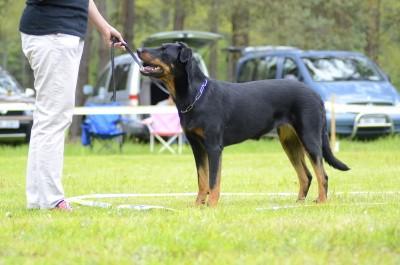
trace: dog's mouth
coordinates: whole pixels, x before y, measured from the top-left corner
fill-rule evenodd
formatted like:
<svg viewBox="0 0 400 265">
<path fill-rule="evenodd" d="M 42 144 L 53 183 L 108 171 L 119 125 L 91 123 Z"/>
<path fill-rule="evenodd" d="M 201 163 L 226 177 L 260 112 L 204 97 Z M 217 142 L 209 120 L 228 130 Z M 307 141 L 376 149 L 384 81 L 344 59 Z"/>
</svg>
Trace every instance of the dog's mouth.
<svg viewBox="0 0 400 265">
<path fill-rule="evenodd" d="M 163 73 L 163 70 L 161 66 L 154 64 L 152 64 L 144 62 L 143 65 L 143 67 L 141 67 L 140 72 L 144 75 L 159 75 Z"/>
</svg>

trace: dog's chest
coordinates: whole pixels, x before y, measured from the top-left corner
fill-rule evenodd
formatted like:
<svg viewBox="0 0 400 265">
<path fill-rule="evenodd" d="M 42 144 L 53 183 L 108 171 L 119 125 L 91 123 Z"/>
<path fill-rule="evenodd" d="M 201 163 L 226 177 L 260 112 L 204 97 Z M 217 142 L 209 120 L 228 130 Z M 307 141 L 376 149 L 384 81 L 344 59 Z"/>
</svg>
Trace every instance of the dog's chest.
<svg viewBox="0 0 400 265">
<path fill-rule="evenodd" d="M 200 119 L 193 117 L 191 116 L 193 115 L 180 115 L 180 121 L 181 125 L 184 130 L 192 130 L 195 128 L 202 127 L 202 123 Z"/>
<path fill-rule="evenodd" d="M 195 134 L 201 137 L 204 137 L 205 129 L 205 125 L 206 125 L 203 118 L 200 119 L 200 118 L 187 115 L 181 115 L 180 119 L 181 125 L 183 129 L 186 133 L 190 133 Z"/>
</svg>

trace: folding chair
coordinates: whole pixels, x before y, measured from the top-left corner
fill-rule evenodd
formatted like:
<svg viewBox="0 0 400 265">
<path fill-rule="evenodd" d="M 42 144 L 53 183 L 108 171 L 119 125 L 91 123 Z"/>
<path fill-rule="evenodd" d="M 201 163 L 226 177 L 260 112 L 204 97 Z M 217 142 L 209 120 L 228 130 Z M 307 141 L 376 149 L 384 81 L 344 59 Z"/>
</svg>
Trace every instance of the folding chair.
<svg viewBox="0 0 400 265">
<path fill-rule="evenodd" d="M 94 141 L 100 142 L 102 145 L 99 151 L 106 149 L 112 149 L 113 145 L 112 143 L 115 142 L 118 144 L 119 150 L 121 153 L 123 145 L 125 132 L 123 130 L 121 125 L 122 117 L 121 115 L 113 114 L 109 114 L 105 115 L 87 115 L 82 125 L 82 133 L 81 138 L 83 146 L 89 146 L 93 151 Z"/>
<path fill-rule="evenodd" d="M 183 132 L 180 123 L 179 117 L 177 113 L 169 113 L 167 114 L 153 114 L 148 118 L 142 121 L 148 127 L 150 135 L 150 151 L 152 152 L 154 151 L 155 139 L 157 139 L 162 145 L 161 150 L 160 148 L 159 153 L 163 152 L 164 150 L 168 150 L 175 155 L 176 151 L 171 145 L 177 141 L 177 150 L 179 154 L 182 152 L 183 138 Z"/>
</svg>

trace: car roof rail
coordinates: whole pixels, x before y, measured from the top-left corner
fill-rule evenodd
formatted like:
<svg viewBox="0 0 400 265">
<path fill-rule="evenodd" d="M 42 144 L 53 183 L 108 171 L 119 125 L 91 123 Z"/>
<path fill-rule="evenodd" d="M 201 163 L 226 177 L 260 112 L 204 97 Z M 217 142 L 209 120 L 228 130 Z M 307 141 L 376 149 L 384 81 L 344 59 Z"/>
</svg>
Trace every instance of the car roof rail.
<svg viewBox="0 0 400 265">
<path fill-rule="evenodd" d="M 229 53 L 239 53 L 243 55 L 255 53 L 261 53 L 270 51 L 285 50 L 295 50 L 300 51 L 302 50 L 298 48 L 293 46 L 278 46 L 268 45 L 266 46 L 245 46 L 247 47 L 239 46 L 230 46 L 226 48 L 222 49 L 225 51 Z"/>
<path fill-rule="evenodd" d="M 245 47 L 242 51 L 243 54 L 264 52 L 268 51 L 285 50 L 300 50 L 299 48 L 292 46 L 276 46 L 269 45 L 265 46 L 251 46 Z"/>
</svg>

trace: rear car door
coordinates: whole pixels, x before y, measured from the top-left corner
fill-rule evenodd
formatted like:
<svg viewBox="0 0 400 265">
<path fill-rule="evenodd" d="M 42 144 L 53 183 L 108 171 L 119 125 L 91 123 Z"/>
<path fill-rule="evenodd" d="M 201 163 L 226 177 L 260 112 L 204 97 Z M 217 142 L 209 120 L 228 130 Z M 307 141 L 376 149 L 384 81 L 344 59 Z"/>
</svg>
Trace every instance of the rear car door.
<svg viewBox="0 0 400 265">
<path fill-rule="evenodd" d="M 294 58 L 287 56 L 282 56 L 280 59 L 281 66 L 280 69 L 278 76 L 279 78 L 286 79 L 297 80 L 303 82 L 304 80 L 303 74 L 302 74 L 298 63 L 295 58 Z"/>
<path fill-rule="evenodd" d="M 247 82 L 256 80 L 273 79 L 278 78 L 278 56 L 273 56 L 260 57 L 250 59 L 245 61 L 241 66 L 238 72 L 237 82 Z"/>
</svg>

